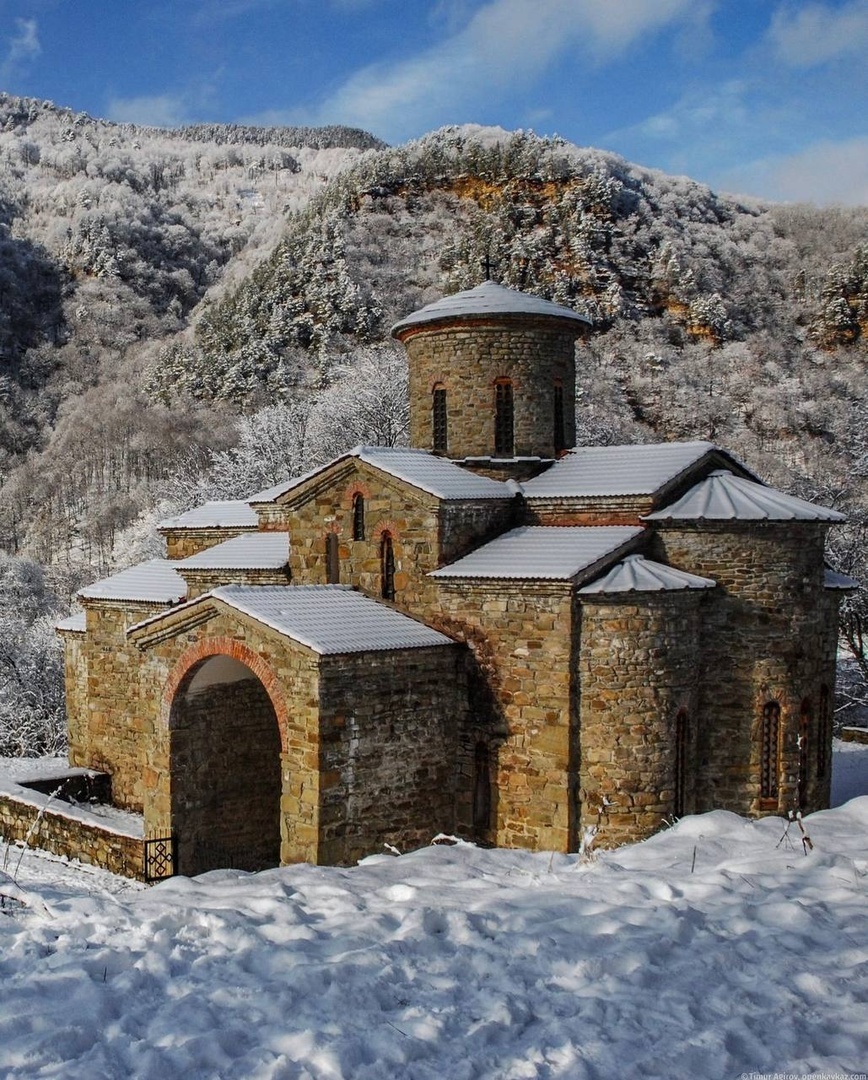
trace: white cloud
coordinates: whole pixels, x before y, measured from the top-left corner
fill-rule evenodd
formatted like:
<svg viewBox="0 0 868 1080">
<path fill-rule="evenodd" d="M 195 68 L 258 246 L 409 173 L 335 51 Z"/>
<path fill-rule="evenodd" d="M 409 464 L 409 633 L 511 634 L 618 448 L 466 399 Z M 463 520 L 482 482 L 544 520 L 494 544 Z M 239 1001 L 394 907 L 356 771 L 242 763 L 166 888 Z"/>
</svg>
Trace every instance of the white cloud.
<svg viewBox="0 0 868 1080">
<path fill-rule="evenodd" d="M 868 0 L 852 0 L 842 6 L 836 7 L 820 3 L 789 3 L 775 12 L 769 32 L 770 41 L 779 59 L 794 67 L 812 67 L 843 56 L 853 55 L 863 58 L 868 44 Z"/>
<path fill-rule="evenodd" d="M 508 90 L 530 85 L 559 56 L 578 49 L 600 64 L 621 55 L 639 39 L 673 23 L 704 16 L 707 7 L 692 0 L 620 0 L 617 4 L 596 0 L 490 0 L 457 31 L 423 53 L 401 63 L 371 65 L 355 73 L 336 92 L 313 111 L 311 122 L 337 122 L 361 126 L 389 137 L 405 137 L 440 123 L 465 119 L 479 101 L 491 102 Z"/>
<path fill-rule="evenodd" d="M 175 127 L 188 123 L 186 104 L 180 97 L 169 95 L 157 95 L 131 98 L 114 98 L 107 104 L 107 118 L 118 122 L 160 127 Z"/>
<path fill-rule="evenodd" d="M 38 36 L 38 25 L 36 19 L 15 19 L 16 31 L 9 41 L 5 56 L 0 64 L 0 79 L 5 81 L 13 77 L 27 61 L 33 59 L 42 52 Z"/>
<path fill-rule="evenodd" d="M 742 193 L 748 193 L 771 200 L 868 206 L 868 137 L 856 137 L 839 141 L 826 140 L 817 142 L 796 154 L 763 158 L 730 171 L 721 177 L 721 188 Z"/>
</svg>

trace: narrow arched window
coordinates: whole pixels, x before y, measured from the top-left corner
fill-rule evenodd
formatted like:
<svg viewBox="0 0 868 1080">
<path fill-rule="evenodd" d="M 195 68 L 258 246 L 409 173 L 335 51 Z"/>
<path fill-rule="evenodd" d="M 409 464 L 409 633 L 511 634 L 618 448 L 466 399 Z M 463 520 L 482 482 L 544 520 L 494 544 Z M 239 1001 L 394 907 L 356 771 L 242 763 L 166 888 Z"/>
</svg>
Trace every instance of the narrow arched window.
<svg viewBox="0 0 868 1080">
<path fill-rule="evenodd" d="M 817 778 L 825 778 L 828 772 L 832 734 L 832 718 L 831 703 L 829 687 L 823 683 L 820 689 L 818 724 L 816 740 L 817 748 Z"/>
<path fill-rule="evenodd" d="M 495 455 L 512 457 L 514 453 L 514 408 L 513 385 L 510 379 L 498 379 L 495 385 Z"/>
<path fill-rule="evenodd" d="M 775 701 L 770 701 L 763 708 L 761 731 L 760 768 L 760 799 L 770 802 L 777 802 L 778 792 L 779 757 L 780 705 Z"/>
<path fill-rule="evenodd" d="M 478 742 L 475 749 L 473 802 L 472 809 L 473 827 L 479 831 L 486 831 L 490 828 L 491 818 L 491 770 L 489 749 L 485 743 Z"/>
<path fill-rule="evenodd" d="M 798 742 L 798 760 L 799 764 L 798 783 L 798 805 L 800 809 L 806 809 L 809 777 L 809 754 L 811 739 L 812 713 L 812 705 L 808 698 L 801 703 Z"/>
<path fill-rule="evenodd" d="M 440 454 L 447 453 L 448 445 L 447 390 L 442 385 L 434 386 L 432 397 L 432 447 L 434 452 Z"/>
<path fill-rule="evenodd" d="M 380 558 L 381 562 L 381 598 L 391 601 L 395 599 L 395 562 L 393 542 L 390 533 L 384 533 L 381 540 Z"/>
<path fill-rule="evenodd" d="M 352 507 L 352 532 L 353 540 L 364 540 L 365 536 L 365 510 L 364 497 L 361 493 L 357 493 L 353 496 Z"/>
<path fill-rule="evenodd" d="M 687 813 L 688 774 L 689 766 L 689 719 L 687 710 L 682 708 L 678 712 L 675 719 L 675 749 L 674 772 L 674 799 L 673 812 L 675 816 L 680 818 Z"/>
<path fill-rule="evenodd" d="M 553 410 L 553 443 L 555 454 L 561 453 L 566 447 L 565 417 L 564 408 L 564 392 L 561 380 L 556 380 L 554 387 Z"/>
<path fill-rule="evenodd" d="M 337 533 L 331 532 L 326 535 L 326 546 L 327 584 L 340 584 L 339 544 L 339 539 Z"/>
</svg>

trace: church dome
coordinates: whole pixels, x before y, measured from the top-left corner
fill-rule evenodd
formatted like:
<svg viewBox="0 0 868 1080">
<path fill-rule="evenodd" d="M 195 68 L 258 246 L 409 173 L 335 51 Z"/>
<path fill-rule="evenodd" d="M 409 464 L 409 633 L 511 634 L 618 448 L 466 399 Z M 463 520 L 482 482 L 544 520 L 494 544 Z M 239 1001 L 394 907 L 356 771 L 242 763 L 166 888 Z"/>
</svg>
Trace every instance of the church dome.
<svg viewBox="0 0 868 1080">
<path fill-rule="evenodd" d="M 585 315 L 547 300 L 487 280 L 474 288 L 445 297 L 418 310 L 394 324 L 391 331 L 392 335 L 400 340 L 406 332 L 415 328 L 470 318 L 501 317 L 538 318 L 554 319 L 577 324 L 576 331 L 591 324 L 591 320 Z"/>
</svg>

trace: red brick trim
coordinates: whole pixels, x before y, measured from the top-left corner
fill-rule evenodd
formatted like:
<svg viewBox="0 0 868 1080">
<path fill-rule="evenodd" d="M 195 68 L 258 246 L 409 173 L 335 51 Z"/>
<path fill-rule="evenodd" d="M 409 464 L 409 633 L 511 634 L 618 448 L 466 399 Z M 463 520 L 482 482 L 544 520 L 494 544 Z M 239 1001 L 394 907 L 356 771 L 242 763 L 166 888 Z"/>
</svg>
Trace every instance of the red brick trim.
<svg viewBox="0 0 868 1080">
<path fill-rule="evenodd" d="M 271 668 L 260 656 L 243 643 L 233 638 L 218 636 L 203 639 L 187 648 L 177 661 L 163 691 L 161 710 L 161 720 L 165 727 L 169 727 L 172 706 L 179 688 L 191 669 L 202 661 L 217 655 L 232 657 L 249 668 L 262 683 L 274 707 L 280 734 L 282 752 L 287 752 L 288 712 L 278 680 Z"/>
<path fill-rule="evenodd" d="M 371 498 L 371 491 L 367 484 L 358 479 L 354 479 L 344 491 L 341 501 L 342 505 L 347 508 L 351 508 L 355 495 L 360 494 L 367 500 Z"/>
<path fill-rule="evenodd" d="M 395 522 L 387 519 L 377 523 L 372 532 L 372 539 L 376 541 L 381 540 L 384 533 L 388 533 L 391 537 L 396 548 L 397 554 L 397 547 L 400 543 L 400 532 Z"/>
</svg>

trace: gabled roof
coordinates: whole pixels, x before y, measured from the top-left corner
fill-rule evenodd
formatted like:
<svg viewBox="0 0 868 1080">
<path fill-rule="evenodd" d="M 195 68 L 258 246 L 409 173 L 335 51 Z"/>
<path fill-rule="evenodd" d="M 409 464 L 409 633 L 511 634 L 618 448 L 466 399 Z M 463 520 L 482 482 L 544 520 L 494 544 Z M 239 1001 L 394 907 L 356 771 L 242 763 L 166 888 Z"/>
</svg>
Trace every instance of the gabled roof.
<svg viewBox="0 0 868 1080">
<path fill-rule="evenodd" d="M 577 498 L 635 495 L 651 495 L 711 454 L 718 454 L 725 460 L 735 461 L 711 442 L 695 441 L 652 444 L 580 447 L 570 451 L 545 472 L 521 485 L 526 499 Z"/>
<path fill-rule="evenodd" d="M 287 564 L 289 556 L 289 538 L 286 532 L 257 532 L 236 537 L 201 551 L 178 562 L 178 566 L 181 571 L 192 569 L 279 569 Z"/>
<path fill-rule="evenodd" d="M 543 580 L 568 580 L 634 541 L 645 531 L 639 526 L 523 526 L 507 532 L 453 563 L 433 571 L 429 576 L 440 579 L 477 578 Z"/>
<path fill-rule="evenodd" d="M 159 524 L 159 529 L 199 529 L 229 527 L 239 528 L 256 527 L 258 523 L 257 516 L 248 503 L 242 500 L 228 500 L 207 502 L 184 513 L 166 519 Z"/>
<path fill-rule="evenodd" d="M 79 590 L 78 596 L 87 599 L 93 599 L 171 604 L 177 603 L 186 597 L 187 585 L 176 569 L 179 563 L 163 559 L 153 559 L 122 571 Z"/>
<path fill-rule="evenodd" d="M 645 558 L 638 554 L 629 556 L 615 566 L 605 575 L 579 590 L 581 594 L 604 594 L 630 592 L 643 592 L 714 588 L 717 584 L 714 580 L 687 573 Z"/>
<path fill-rule="evenodd" d="M 492 316 L 524 316 L 545 317 L 568 321 L 576 325 L 576 331 L 582 325 L 590 325 L 591 321 L 587 316 L 571 309 L 523 292 L 503 286 L 489 280 L 473 288 L 443 298 L 420 309 L 394 324 L 391 330 L 392 336 L 400 338 L 403 332 L 409 329 L 439 322 L 450 322 L 464 318 Z"/>
<path fill-rule="evenodd" d="M 673 504 L 646 516 L 646 520 L 662 521 L 669 520 L 728 520 L 811 521 L 842 522 L 846 517 L 839 512 L 810 503 L 723 470 L 718 470 L 696 485 Z"/>
<path fill-rule="evenodd" d="M 182 608 L 142 621 L 127 632 L 133 634 L 168 617 L 176 618 L 186 610 L 192 614 L 218 601 L 322 655 L 341 654 L 452 645 L 452 639 L 405 615 L 346 586 L 261 586 L 232 585 L 220 587 L 189 602 Z"/>
<path fill-rule="evenodd" d="M 258 493 L 250 498 L 250 503 L 266 503 L 273 502 L 340 462 L 355 458 L 444 501 L 508 500 L 514 497 L 514 488 L 509 484 L 477 475 L 427 451 L 402 447 L 379 447 L 357 446 L 340 457 L 313 471 Z"/>
</svg>

